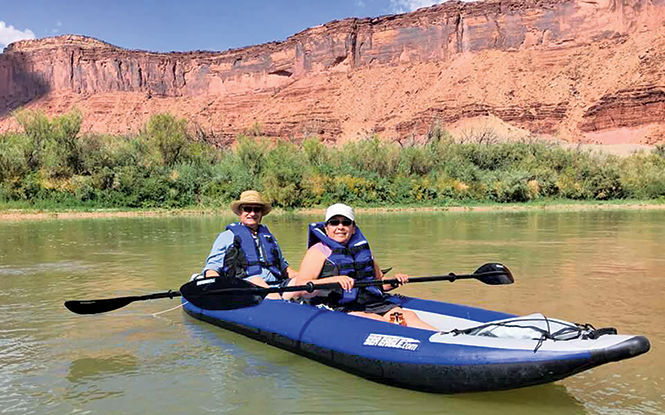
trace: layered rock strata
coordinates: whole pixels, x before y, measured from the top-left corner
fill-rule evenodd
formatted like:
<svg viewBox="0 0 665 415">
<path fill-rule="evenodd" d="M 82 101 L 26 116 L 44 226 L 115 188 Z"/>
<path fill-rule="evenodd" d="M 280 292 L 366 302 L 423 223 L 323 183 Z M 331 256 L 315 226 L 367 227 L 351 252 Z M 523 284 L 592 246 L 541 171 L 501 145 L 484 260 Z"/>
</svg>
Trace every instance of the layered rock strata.
<svg viewBox="0 0 665 415">
<path fill-rule="evenodd" d="M 401 15 L 335 21 L 306 30 L 283 41 L 220 52 L 156 53 L 123 49 L 88 37 L 72 35 L 11 43 L 0 56 L 0 130 L 15 128 L 10 112 L 22 106 L 43 109 L 50 114 L 60 114 L 76 106 L 85 113 L 84 131 L 120 134 L 135 131 L 154 113 L 169 112 L 189 119 L 193 130 L 222 145 L 232 141 L 237 134 L 258 126 L 265 135 L 297 140 L 313 133 L 333 142 L 375 132 L 392 139 L 423 135 L 437 124 L 444 127 L 467 120 L 491 118 L 534 134 L 556 135 L 569 140 L 603 140 L 602 132 L 665 124 L 665 0 L 575 0 L 501 1 L 492 0 L 474 3 L 450 2 Z M 644 137 L 632 135 L 630 140 L 644 141 Z"/>
</svg>

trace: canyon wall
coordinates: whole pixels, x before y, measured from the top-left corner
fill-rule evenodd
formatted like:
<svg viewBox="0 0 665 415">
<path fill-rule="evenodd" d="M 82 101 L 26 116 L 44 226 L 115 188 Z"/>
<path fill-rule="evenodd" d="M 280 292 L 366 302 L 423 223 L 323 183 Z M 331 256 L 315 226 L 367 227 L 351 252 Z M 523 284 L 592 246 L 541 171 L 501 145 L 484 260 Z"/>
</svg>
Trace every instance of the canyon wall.
<svg viewBox="0 0 665 415">
<path fill-rule="evenodd" d="M 40 109 L 51 115 L 64 113 L 75 106 L 84 112 L 84 131 L 118 134 L 134 133 L 153 114 L 166 111 L 188 119 L 193 131 L 219 144 L 228 144 L 240 133 L 259 127 L 264 135 L 295 140 L 314 134 L 332 142 L 377 133 L 390 140 L 424 136 L 435 124 L 449 129 L 494 127 L 525 134 L 554 136 L 570 141 L 655 143 L 665 140 L 665 0 L 590 0 L 489 1 L 471 3 L 449 2 L 401 15 L 335 21 L 300 32 L 283 41 L 220 52 L 157 53 L 128 50 L 85 36 L 71 35 L 12 43 L 0 55 L 0 132 L 17 127 L 10 113 L 20 107 Z"/>
</svg>

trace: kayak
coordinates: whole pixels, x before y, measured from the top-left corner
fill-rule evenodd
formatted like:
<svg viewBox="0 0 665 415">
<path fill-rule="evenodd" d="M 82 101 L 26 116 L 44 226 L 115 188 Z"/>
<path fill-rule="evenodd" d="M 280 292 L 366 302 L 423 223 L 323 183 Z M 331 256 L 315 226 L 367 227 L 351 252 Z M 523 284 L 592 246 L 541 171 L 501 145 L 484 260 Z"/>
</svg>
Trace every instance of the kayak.
<svg viewBox="0 0 665 415">
<path fill-rule="evenodd" d="M 143 295 L 91 300 L 70 300 L 63 303 L 67 309 L 77 314 L 96 314 L 116 310 L 137 301 L 182 297 L 183 310 L 193 317 L 293 352 L 374 381 L 410 389 L 443 393 L 490 391 L 512 389 L 552 382 L 601 365 L 634 357 L 646 353 L 650 348 L 649 340 L 643 336 L 619 335 L 614 328 L 595 328 L 588 324 L 582 325 L 539 315 L 520 316 L 461 305 L 395 295 L 387 299 L 404 309 L 410 310 L 439 331 L 425 330 L 336 312 L 326 307 L 265 298 L 272 293 L 296 292 L 339 289 L 338 283 L 312 283 L 290 286 L 258 287 L 242 279 L 221 277 L 207 278 L 195 275 L 178 290 Z M 498 263 L 486 263 L 471 274 L 453 274 L 410 278 L 409 283 L 473 279 L 488 285 L 509 285 L 515 280 L 508 268 Z M 400 280 L 385 279 L 355 282 L 354 287 L 400 285 Z"/>
<path fill-rule="evenodd" d="M 281 300 L 264 300 L 253 306 L 219 310 L 203 309 L 189 302 L 183 294 L 183 309 L 192 317 L 241 334 L 374 381 L 409 389 L 440 393 L 455 393 L 506 390 L 553 382 L 604 364 L 634 357 L 647 352 L 650 348 L 649 340 L 644 336 L 620 335 L 613 329 L 596 329 L 589 325 L 580 325 L 539 315 L 520 316 L 461 305 L 395 295 L 389 299 L 405 309 L 414 311 L 424 321 L 440 329 L 436 332 L 354 316 L 311 305 Z"/>
</svg>

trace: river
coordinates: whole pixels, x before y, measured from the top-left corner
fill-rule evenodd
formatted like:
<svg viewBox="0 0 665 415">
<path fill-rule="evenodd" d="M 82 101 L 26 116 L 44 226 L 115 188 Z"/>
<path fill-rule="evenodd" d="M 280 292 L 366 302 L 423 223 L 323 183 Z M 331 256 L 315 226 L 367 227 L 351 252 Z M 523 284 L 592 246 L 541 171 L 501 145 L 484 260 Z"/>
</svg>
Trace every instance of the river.
<svg viewBox="0 0 665 415">
<path fill-rule="evenodd" d="M 144 413 L 325 414 L 350 413 L 423 414 L 561 414 L 665 414 L 665 300 L 665 211 L 604 209 L 600 211 L 444 212 L 359 214 L 357 218 L 381 265 L 415 276 L 472 272 L 485 262 L 500 262 L 511 268 L 517 283 L 507 286 L 488 286 L 473 280 L 412 284 L 399 289 L 402 294 L 458 303 L 524 315 L 535 312 L 597 327 L 616 327 L 622 334 L 643 334 L 651 340 L 652 350 L 643 356 L 594 369 L 552 384 L 503 392 L 445 395 L 421 393 L 378 384 L 190 318 L 178 306 L 180 301 L 167 299 L 137 302 L 115 312 L 86 316 L 74 315 L 63 307 L 63 301 L 146 294 L 179 288 L 193 272 L 199 271 L 217 234 L 234 217 L 222 216 L 135 218 L 61 219 L 34 221 L 5 221 L 0 224 L 0 414 Z M 306 249 L 306 225 L 314 216 L 266 216 L 266 220 L 293 266 L 297 267 Z"/>
</svg>

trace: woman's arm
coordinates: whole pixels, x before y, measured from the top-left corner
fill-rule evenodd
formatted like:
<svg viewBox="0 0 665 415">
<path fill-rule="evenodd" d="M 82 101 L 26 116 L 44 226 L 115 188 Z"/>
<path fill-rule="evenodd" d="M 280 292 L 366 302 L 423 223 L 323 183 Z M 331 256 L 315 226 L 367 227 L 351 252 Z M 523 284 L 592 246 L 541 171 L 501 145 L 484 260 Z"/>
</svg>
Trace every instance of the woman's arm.
<svg viewBox="0 0 665 415">
<path fill-rule="evenodd" d="M 298 274 L 298 271 L 295 270 L 289 266 L 287 266 L 286 271 L 287 277 L 293 279 L 297 278 Z"/>
<path fill-rule="evenodd" d="M 295 285 L 303 285 L 310 281 L 317 279 L 323 267 L 326 257 L 320 250 L 313 248 L 309 248 L 306 253 L 300 265 L 298 273 L 295 280 Z"/>
</svg>

